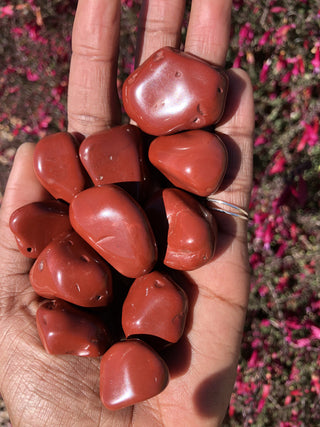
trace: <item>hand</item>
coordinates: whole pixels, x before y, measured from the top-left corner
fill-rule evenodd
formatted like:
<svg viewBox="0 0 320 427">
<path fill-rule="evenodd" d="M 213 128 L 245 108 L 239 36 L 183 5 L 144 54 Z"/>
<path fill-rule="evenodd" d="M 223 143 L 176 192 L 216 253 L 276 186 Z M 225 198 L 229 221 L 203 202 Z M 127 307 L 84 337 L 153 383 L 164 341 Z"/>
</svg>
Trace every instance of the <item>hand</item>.
<svg viewBox="0 0 320 427">
<path fill-rule="evenodd" d="M 233 387 L 247 305 L 249 285 L 249 273 L 246 237 L 247 225 L 243 219 L 231 217 L 223 213 L 216 213 L 220 231 L 216 258 L 211 263 L 187 275 L 189 284 L 186 289 L 190 299 L 190 313 L 185 336 L 176 349 L 175 355 L 166 354 L 171 373 L 169 385 L 160 395 L 132 407 L 111 413 L 101 405 L 99 394 L 99 360 L 70 356 L 50 356 L 42 348 L 35 326 L 35 314 L 40 300 L 32 290 L 28 278 L 31 262 L 18 252 L 15 240 L 8 227 L 8 220 L 13 211 L 24 204 L 45 199 L 46 193 L 35 178 L 32 167 L 33 144 L 24 144 L 18 150 L 8 182 L 0 215 L 0 279 L 0 389 L 7 406 L 13 426 L 106 426 L 115 425 L 158 426 L 175 426 L 187 424 L 191 426 L 218 425 L 223 421 Z M 73 33 L 73 52 L 71 64 L 68 103 L 69 130 L 87 135 L 120 123 L 120 107 L 116 87 L 116 75 L 120 17 L 120 0 L 79 0 Z M 217 129 L 229 151 L 229 168 L 223 190 L 219 193 L 218 198 L 248 209 L 252 178 L 252 139 L 254 116 L 251 84 L 243 70 L 229 70 L 230 86 L 224 118 Z M 231 0 L 193 0 L 186 41 L 185 50 L 216 64 L 224 66 L 229 39 Z M 180 48 L 179 34 L 185 6 L 183 0 L 150 0 L 143 2 L 136 56 L 138 65 L 160 47 L 167 45 Z"/>
</svg>

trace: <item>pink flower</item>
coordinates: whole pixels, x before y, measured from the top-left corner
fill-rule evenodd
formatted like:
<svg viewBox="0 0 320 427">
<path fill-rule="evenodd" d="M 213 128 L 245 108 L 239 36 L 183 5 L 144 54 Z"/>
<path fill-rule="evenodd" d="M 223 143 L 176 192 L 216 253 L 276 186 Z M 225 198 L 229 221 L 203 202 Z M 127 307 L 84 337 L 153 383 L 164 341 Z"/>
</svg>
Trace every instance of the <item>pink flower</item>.
<svg viewBox="0 0 320 427">
<path fill-rule="evenodd" d="M 258 146 L 266 143 L 267 142 L 267 138 L 265 136 L 261 135 L 260 135 L 255 139 L 254 146 Z"/>
<path fill-rule="evenodd" d="M 258 45 L 261 46 L 265 45 L 269 40 L 270 36 L 271 36 L 272 32 L 273 31 L 269 30 L 265 32 L 258 42 Z"/>
<path fill-rule="evenodd" d="M 285 166 L 287 162 L 281 150 L 278 150 L 275 154 L 273 159 L 274 163 L 269 172 L 270 175 L 283 172 L 285 170 Z"/>
<path fill-rule="evenodd" d="M 294 64 L 292 71 L 292 74 L 296 76 L 297 75 L 303 75 L 305 71 L 304 63 L 302 58 L 299 54 L 296 58 L 295 57 L 293 62 Z"/>
<path fill-rule="evenodd" d="M 11 32 L 16 35 L 19 36 L 21 36 L 23 33 L 23 29 L 19 27 L 15 27 L 11 29 Z"/>
<path fill-rule="evenodd" d="M 239 42 L 238 40 L 239 46 L 243 46 L 245 44 L 250 44 L 254 37 L 254 33 L 252 29 L 251 24 L 248 22 L 247 22 L 240 28 L 239 33 Z"/>
<path fill-rule="evenodd" d="M 270 326 L 271 323 L 269 319 L 262 319 L 260 323 L 262 327 L 266 327 Z"/>
<path fill-rule="evenodd" d="M 288 246 L 289 245 L 285 242 L 283 242 L 279 247 L 276 253 L 276 257 L 281 258 L 282 258 Z"/>
<path fill-rule="evenodd" d="M 235 10 L 241 10 L 239 9 L 243 6 L 244 0 L 233 0 L 233 6 Z"/>
<path fill-rule="evenodd" d="M 121 0 L 121 2 L 124 6 L 125 5 L 130 8 L 133 7 L 134 1 L 132 0 Z"/>
<path fill-rule="evenodd" d="M 290 404 L 292 400 L 292 396 L 290 395 L 286 396 L 286 397 L 284 401 L 284 404 L 285 406 Z M 283 423 L 279 425 L 283 425 L 282 424 L 284 425 L 285 424 Z"/>
<path fill-rule="evenodd" d="M 260 338 L 254 338 L 251 344 L 251 347 L 254 348 L 258 348 L 262 346 L 262 342 L 261 342 Z"/>
<path fill-rule="evenodd" d="M 311 381 L 312 391 L 315 391 L 319 396 L 320 394 L 320 383 L 319 376 L 318 376 L 314 374 L 311 377 Z"/>
<path fill-rule="evenodd" d="M 280 54 L 279 57 L 278 61 L 277 62 L 275 67 L 277 72 L 283 71 L 282 70 L 287 68 L 287 61 L 284 57 L 284 56 Z"/>
<path fill-rule="evenodd" d="M 6 5 L 8 6 L 3 6 L 0 10 L 1 13 L 0 18 L 4 17 L 5 16 L 13 16 L 14 12 L 13 9 L 13 5 Z"/>
<path fill-rule="evenodd" d="M 259 414 L 262 410 L 265 404 L 265 402 L 270 393 L 271 387 L 271 385 L 269 384 L 264 384 L 263 387 L 262 392 L 262 396 L 258 403 L 257 410 L 257 411 Z"/>
<path fill-rule="evenodd" d="M 291 318 L 286 321 L 286 325 L 289 329 L 298 330 L 302 329 L 302 325 L 300 324 L 296 318 Z"/>
<path fill-rule="evenodd" d="M 40 121 L 39 126 L 40 128 L 44 128 L 44 129 L 48 128 L 49 123 L 52 121 L 52 117 L 47 116 L 45 117 Z"/>
<path fill-rule="evenodd" d="M 299 397 L 303 395 L 302 391 L 300 390 L 292 390 L 290 393 L 291 395 L 295 397 Z"/>
<path fill-rule="evenodd" d="M 34 82 L 32 81 L 36 81 L 39 80 L 39 76 L 38 74 L 33 72 L 28 68 L 26 71 L 26 76 L 28 80 Z"/>
<path fill-rule="evenodd" d="M 289 376 L 289 380 L 292 381 L 296 382 L 299 381 L 300 377 L 300 371 L 294 363 L 293 365 Z"/>
<path fill-rule="evenodd" d="M 259 78 L 261 83 L 264 83 L 267 79 L 268 72 L 271 65 L 271 60 L 269 57 L 264 63 L 260 72 L 260 76 Z"/>
<path fill-rule="evenodd" d="M 228 411 L 229 417 L 233 418 L 232 417 L 234 416 L 235 412 L 235 407 L 234 405 L 230 403 Z"/>
<path fill-rule="evenodd" d="M 292 74 L 292 70 L 291 70 L 286 73 L 285 74 L 281 79 L 281 82 L 285 84 L 289 83 L 291 79 Z"/>
<path fill-rule="evenodd" d="M 264 235 L 264 249 L 269 251 L 273 237 L 274 232 L 273 227 L 273 225 L 270 221 L 267 225 Z"/>
<path fill-rule="evenodd" d="M 264 285 L 260 286 L 260 287 L 258 291 L 260 296 L 262 297 L 266 296 L 269 292 L 269 289 L 267 285 Z M 270 245 L 267 247 L 269 250 Z"/>
<path fill-rule="evenodd" d="M 232 67 L 235 68 L 239 68 L 241 66 L 241 62 L 244 55 L 244 54 L 240 49 L 235 59 L 234 60 Z"/>
<path fill-rule="evenodd" d="M 276 291 L 279 292 L 283 292 L 285 288 L 287 288 L 289 281 L 289 280 L 288 276 L 281 276 L 276 287 Z"/>
<path fill-rule="evenodd" d="M 302 339 L 298 339 L 295 344 L 298 348 L 304 348 L 310 346 L 310 338 L 300 338 Z"/>
<path fill-rule="evenodd" d="M 313 325 L 311 326 L 312 338 L 320 340 L 320 328 Z"/>
<path fill-rule="evenodd" d="M 287 10 L 286 8 L 282 7 L 272 7 L 270 10 L 271 13 L 277 13 L 286 12 Z"/>
<path fill-rule="evenodd" d="M 315 73 L 319 73 L 320 71 L 320 44 L 318 44 L 315 48 L 315 55 L 313 59 L 312 58 L 311 63 L 313 66 L 313 72 Z"/>
<path fill-rule="evenodd" d="M 298 229 L 296 224 L 294 223 L 290 225 L 290 233 L 291 239 L 293 243 L 296 243 L 298 234 Z"/>
<path fill-rule="evenodd" d="M 276 44 L 278 45 L 282 45 L 286 39 L 288 34 L 289 30 L 294 28 L 297 26 L 294 24 L 289 24 L 281 26 L 275 33 Z"/>
<path fill-rule="evenodd" d="M 320 300 L 316 300 L 318 301 L 315 301 L 311 303 L 311 307 L 313 311 L 317 311 L 317 309 L 320 313 Z"/>
<path fill-rule="evenodd" d="M 318 117 L 314 117 L 313 121 L 309 124 L 304 121 L 301 121 L 301 125 L 304 126 L 304 132 L 299 143 L 297 147 L 297 151 L 299 152 L 303 150 L 307 144 L 310 146 L 314 146 L 318 143 L 319 139 L 319 121 Z"/>
<path fill-rule="evenodd" d="M 263 263 L 263 261 L 260 254 L 256 253 L 253 253 L 250 257 L 250 264 L 253 270 L 254 270 Z"/>
</svg>

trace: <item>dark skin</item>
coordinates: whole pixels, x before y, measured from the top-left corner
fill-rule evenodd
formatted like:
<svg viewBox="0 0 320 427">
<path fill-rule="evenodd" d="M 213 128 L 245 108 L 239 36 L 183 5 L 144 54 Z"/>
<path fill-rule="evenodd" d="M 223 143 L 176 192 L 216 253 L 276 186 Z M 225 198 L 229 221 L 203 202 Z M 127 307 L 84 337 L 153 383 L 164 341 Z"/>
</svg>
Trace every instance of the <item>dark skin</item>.
<svg viewBox="0 0 320 427">
<path fill-rule="evenodd" d="M 35 314 L 40 300 L 33 291 L 28 278 L 31 262 L 18 252 L 16 242 L 8 226 L 9 217 L 14 210 L 27 203 L 46 199 L 48 195 L 35 178 L 32 166 L 33 144 L 26 143 L 19 147 L 8 182 L 0 213 L 0 391 L 6 403 L 13 426 L 160 426 L 178 426 L 188 424 L 194 426 L 219 426 L 225 415 L 234 383 L 247 305 L 250 278 L 246 237 L 247 231 L 246 221 L 223 214 L 216 215 L 220 230 L 216 258 L 206 266 L 186 274 L 186 289 L 190 298 L 190 314 L 185 337 L 176 351 L 177 360 L 169 359 L 172 377 L 166 389 L 158 396 L 129 408 L 113 412 L 103 407 L 99 397 L 99 360 L 69 356 L 54 356 L 46 354 L 39 340 L 35 323 Z M 73 33 L 73 53 L 70 72 L 68 107 L 69 130 L 87 135 L 120 123 L 120 106 L 116 89 L 116 68 L 119 36 L 120 0 L 79 0 Z M 229 71 L 230 85 L 225 114 L 217 129 L 228 149 L 230 160 L 227 176 L 217 197 L 247 210 L 252 186 L 252 138 L 254 123 L 254 109 L 251 83 L 245 72 L 234 69 Z M 185 50 L 218 65 L 224 66 L 229 39 L 231 0 L 193 0 L 186 40 Z M 180 48 L 180 31 L 185 5 L 183 0 L 150 0 L 143 2 L 136 56 L 138 65 L 157 49 L 166 45 Z"/>
</svg>

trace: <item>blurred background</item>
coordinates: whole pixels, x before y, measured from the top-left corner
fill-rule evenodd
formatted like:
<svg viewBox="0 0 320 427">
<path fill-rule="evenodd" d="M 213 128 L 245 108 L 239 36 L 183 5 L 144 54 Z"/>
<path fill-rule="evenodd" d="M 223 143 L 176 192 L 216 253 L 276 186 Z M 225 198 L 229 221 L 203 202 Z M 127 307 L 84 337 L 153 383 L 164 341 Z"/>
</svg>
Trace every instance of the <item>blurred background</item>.
<svg viewBox="0 0 320 427">
<path fill-rule="evenodd" d="M 254 185 L 252 195 L 248 236 L 252 274 L 250 300 L 236 382 L 224 426 L 272 426 L 287 427 L 304 426 L 311 427 L 320 425 L 320 225 L 319 207 L 320 147 L 319 141 L 320 85 L 320 0 L 267 0 L 260 2 L 249 0 L 234 0 L 233 5 L 233 23 L 227 67 L 243 67 L 250 75 L 253 83 L 256 109 L 256 127 L 254 145 Z M 17 146 L 26 141 L 35 141 L 47 134 L 66 129 L 66 101 L 70 52 L 71 29 L 77 0 L 22 0 L 12 1 L 0 0 L 0 204 Z M 121 48 L 119 58 L 119 90 L 124 79 L 132 72 L 137 20 L 141 1 L 122 0 Z M 10 426 L 6 410 L 0 397 L 0 426 Z"/>
</svg>

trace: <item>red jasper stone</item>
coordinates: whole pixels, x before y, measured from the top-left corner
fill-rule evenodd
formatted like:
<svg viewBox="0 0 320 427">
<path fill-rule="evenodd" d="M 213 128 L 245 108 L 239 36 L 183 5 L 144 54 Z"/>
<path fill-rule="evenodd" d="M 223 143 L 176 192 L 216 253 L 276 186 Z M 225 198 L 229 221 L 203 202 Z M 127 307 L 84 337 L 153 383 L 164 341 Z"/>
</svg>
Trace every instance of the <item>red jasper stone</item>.
<svg viewBox="0 0 320 427">
<path fill-rule="evenodd" d="M 221 184 L 227 168 L 227 151 L 222 141 L 217 135 L 201 130 L 195 130 L 167 136 L 161 136 L 155 139 L 151 144 L 149 150 L 149 158 L 152 164 L 163 173 L 170 182 L 177 187 L 181 188 L 194 194 L 205 197 L 216 192 Z"/>
<path fill-rule="evenodd" d="M 62 300 L 55 300 L 51 301 L 47 301 L 41 304 L 37 311 L 36 320 L 39 335 L 42 343 L 46 351 L 50 354 L 70 354 L 79 356 L 98 357 L 102 355 L 110 346 L 112 342 L 110 335 L 101 321 L 92 314 L 87 312 L 79 307 L 76 307 Z"/>
<path fill-rule="evenodd" d="M 79 153 L 81 161 L 95 185 L 112 184 L 122 182 L 139 182 L 143 180 L 142 159 L 141 132 L 136 126 L 130 125 L 124 125 L 111 128 L 94 134 L 86 138 L 82 143 L 80 147 Z"/>
<path fill-rule="evenodd" d="M 13 212 L 10 218 L 9 223 L 10 228 L 15 236 L 19 250 L 24 255 L 30 258 L 36 258 L 49 243 L 53 238 L 62 233 L 70 232 L 72 228 L 69 219 L 67 205 L 59 201 L 51 200 L 53 201 L 36 202 L 25 205 Z"/>
<path fill-rule="evenodd" d="M 126 337 L 143 334 L 155 336 L 172 343 L 177 342 L 181 337 L 183 333 L 185 325 L 188 308 L 188 301 L 185 292 L 173 280 L 157 271 L 154 271 L 136 279 L 131 286 L 123 305 L 122 314 L 122 326 Z"/>
<path fill-rule="evenodd" d="M 168 47 L 164 47 L 152 55 L 125 80 L 123 87 L 123 105 L 130 118 L 134 120 L 143 131 L 152 135 L 163 135 L 175 133 L 185 130 L 197 129 L 217 123 L 221 119 L 224 109 L 228 85 L 228 77 L 222 69 L 218 68 L 193 55 Z"/>
<path fill-rule="evenodd" d="M 86 184 L 86 178 L 78 155 L 77 142 L 73 136 L 67 132 L 62 132 L 46 136 L 37 143 L 34 154 L 34 168 L 37 178 L 43 186 L 54 198 L 63 200 L 70 203 L 73 197 L 85 188 Z"/>
<path fill-rule="evenodd" d="M 108 410 L 118 410 L 148 399 L 161 393 L 167 385 L 169 380 L 169 374 L 168 367 L 160 356 L 148 345 L 139 340 L 129 340 L 119 342 L 111 346 L 103 356 L 101 360 L 100 373 L 100 397 L 103 404 Z"/>
<path fill-rule="evenodd" d="M 78 194 L 73 200 L 70 206 L 70 221 L 75 230 L 109 263 L 119 272 L 127 277 L 136 278 L 151 271 L 157 259 L 157 249 L 153 233 L 147 217 L 138 203 L 125 191 L 115 185 L 105 185 L 103 186 L 90 188 Z"/>
<path fill-rule="evenodd" d="M 167 248 L 164 260 L 164 264 L 169 267 L 178 270 L 193 270 L 202 266 L 210 261 L 214 254 L 216 245 L 217 231 L 216 223 L 212 214 L 189 194 L 179 189 L 172 188 L 163 190 L 162 195 L 168 222 Z"/>
<path fill-rule="evenodd" d="M 106 262 L 79 236 L 74 232 L 61 236 L 50 243 L 41 253 L 33 265 L 30 272 L 30 281 L 33 288 L 37 294 L 43 297 L 52 299 L 59 298 L 77 305 L 87 307 L 98 307 L 107 305 L 110 302 L 112 294 L 112 280 L 110 268 Z"/>
</svg>

